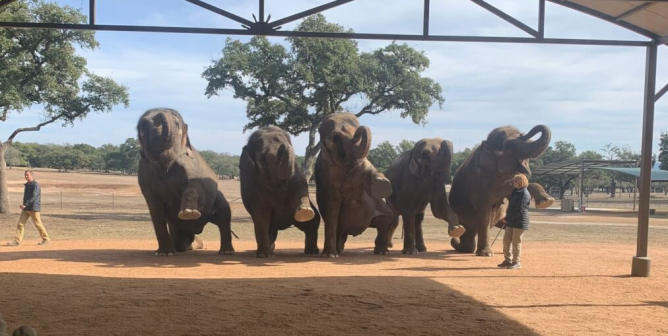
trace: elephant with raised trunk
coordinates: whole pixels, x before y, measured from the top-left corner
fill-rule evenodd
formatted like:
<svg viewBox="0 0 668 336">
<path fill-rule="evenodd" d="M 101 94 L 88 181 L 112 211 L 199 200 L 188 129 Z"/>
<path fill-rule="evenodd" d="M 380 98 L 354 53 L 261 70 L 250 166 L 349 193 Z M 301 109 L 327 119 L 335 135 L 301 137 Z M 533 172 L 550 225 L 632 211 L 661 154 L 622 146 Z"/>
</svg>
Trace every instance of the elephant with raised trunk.
<svg viewBox="0 0 668 336">
<path fill-rule="evenodd" d="M 450 176 L 453 154 L 453 147 L 450 141 L 439 138 L 419 140 L 412 149 L 404 152 L 395 160 L 385 173 L 392 183 L 393 193 L 386 199 L 394 214 L 389 239 L 398 226 L 399 216 L 402 216 L 404 235 L 404 245 L 402 253 L 411 254 L 427 251 L 422 232 L 422 223 L 426 206 L 430 204 L 433 215 L 437 218 L 448 222 L 448 231 L 452 237 L 458 237 L 464 232 L 464 228 L 460 225 L 457 216 L 450 206 L 446 193 L 445 186 Z"/>
<path fill-rule="evenodd" d="M 276 238 L 279 230 L 287 229 L 293 224 L 306 234 L 304 253 L 309 254 L 319 254 L 317 241 L 320 216 L 309 198 L 308 186 L 305 176 L 296 161 L 289 134 L 278 127 L 270 126 L 254 132 L 250 137 L 246 146 L 244 146 L 239 164 L 242 200 L 254 223 L 258 257 L 273 257 Z"/>
<path fill-rule="evenodd" d="M 390 207 L 382 200 L 393 192 L 390 181 L 366 159 L 371 145 L 371 133 L 368 127 L 359 125 L 358 119 L 352 113 L 340 113 L 328 116 L 319 127 L 321 149 L 315 164 L 316 193 L 318 206 L 325 223 L 325 242 L 322 256 L 336 258 L 342 252 L 349 234 L 355 236 L 365 231 L 367 227 L 376 227 L 378 232 L 374 252 L 386 254 L 388 250 L 387 246 L 389 229 L 392 213 Z"/>
<path fill-rule="evenodd" d="M 138 173 L 139 185 L 147 203 L 159 246 L 156 255 L 171 255 L 201 246 L 201 239 L 195 235 L 201 233 L 205 225 L 210 222 L 219 227 L 221 244 L 219 254 L 234 254 L 231 239 L 231 212 L 229 204 L 218 188 L 216 175 L 203 158 L 191 145 L 188 135 L 188 127 L 179 113 L 171 109 L 160 108 L 150 110 L 144 113 L 139 120 L 137 128 L 140 146 L 140 159 Z"/>
<path fill-rule="evenodd" d="M 475 251 L 478 256 L 493 256 L 488 235 L 489 229 L 505 216 L 505 208 L 504 199 L 512 192 L 513 188 L 507 181 L 517 174 L 530 174 L 529 161 L 540 156 L 548 147 L 551 137 L 550 129 L 543 125 L 537 125 L 527 134 L 520 133 L 516 128 L 508 126 L 494 129 L 488 136 L 487 140 L 482 142 L 461 165 L 455 174 L 449 197 L 450 204 L 458 217 L 460 224 L 464 226 L 465 231 L 461 237 L 452 238 L 451 244 L 457 251 L 471 253 Z M 528 189 L 538 208 L 544 208 L 550 206 L 554 201 L 539 184 L 530 184 Z M 539 139 L 532 142 L 531 138 L 540 133 Z M 478 236 L 477 249 L 475 244 L 476 235 Z"/>
</svg>

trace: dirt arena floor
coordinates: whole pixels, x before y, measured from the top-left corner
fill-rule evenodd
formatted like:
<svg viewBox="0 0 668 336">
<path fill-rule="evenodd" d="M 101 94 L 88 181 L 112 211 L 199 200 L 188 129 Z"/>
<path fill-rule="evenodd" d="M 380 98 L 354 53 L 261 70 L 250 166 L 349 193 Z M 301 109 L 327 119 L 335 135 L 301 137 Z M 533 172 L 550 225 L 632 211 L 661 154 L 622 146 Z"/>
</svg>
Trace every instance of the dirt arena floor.
<svg viewBox="0 0 668 336">
<path fill-rule="evenodd" d="M 22 247 L 6 247 L 3 242 L 11 239 L 19 212 L 0 216 L 0 311 L 11 329 L 25 324 L 33 326 L 43 335 L 455 335 L 668 335 L 668 216 L 661 214 L 651 216 L 649 252 L 653 265 L 651 278 L 629 277 L 636 239 L 636 214 L 607 212 L 565 213 L 554 210 L 531 211 L 532 224 L 523 244 L 522 270 L 497 269 L 496 264 L 501 263 L 501 235 L 493 247 L 496 254 L 492 259 L 456 253 L 450 248 L 445 224 L 428 215 L 424 226 L 429 252 L 411 256 L 401 255 L 401 232 L 396 233 L 392 254 L 384 256 L 373 255 L 374 229 L 349 239 L 344 254 L 335 260 L 303 255 L 303 234 L 293 227 L 279 234 L 274 260 L 256 259 L 252 224 L 239 200 L 233 202 L 233 230 L 240 238 L 234 240 L 236 256 L 219 256 L 217 227 L 208 225 L 203 234 L 206 249 L 160 258 L 151 254 L 157 245 L 146 209 L 134 177 L 48 172 L 35 173 L 44 190 L 43 220 L 54 241 L 49 246 L 36 246 L 39 238 L 34 228 L 28 228 Z M 21 171 L 13 169 L 9 175 L 12 205 L 19 206 L 22 189 Z M 238 181 L 221 181 L 220 186 L 230 201 L 239 197 Z M 62 207 L 58 201 L 61 190 L 66 195 Z M 113 208 L 108 200 L 114 194 Z M 320 248 L 323 239 L 321 223 Z"/>
</svg>

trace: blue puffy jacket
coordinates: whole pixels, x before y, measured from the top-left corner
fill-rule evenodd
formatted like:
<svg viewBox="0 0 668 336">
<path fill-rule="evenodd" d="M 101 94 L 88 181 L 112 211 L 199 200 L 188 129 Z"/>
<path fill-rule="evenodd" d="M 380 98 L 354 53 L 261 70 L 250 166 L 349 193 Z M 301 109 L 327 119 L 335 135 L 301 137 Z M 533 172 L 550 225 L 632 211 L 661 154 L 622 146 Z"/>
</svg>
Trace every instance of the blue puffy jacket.
<svg viewBox="0 0 668 336">
<path fill-rule="evenodd" d="M 518 228 L 528 230 L 529 226 L 529 213 L 528 213 L 531 197 L 527 189 L 525 187 L 520 189 L 515 189 L 510 196 L 506 216 L 506 226 L 509 227 Z"/>
</svg>

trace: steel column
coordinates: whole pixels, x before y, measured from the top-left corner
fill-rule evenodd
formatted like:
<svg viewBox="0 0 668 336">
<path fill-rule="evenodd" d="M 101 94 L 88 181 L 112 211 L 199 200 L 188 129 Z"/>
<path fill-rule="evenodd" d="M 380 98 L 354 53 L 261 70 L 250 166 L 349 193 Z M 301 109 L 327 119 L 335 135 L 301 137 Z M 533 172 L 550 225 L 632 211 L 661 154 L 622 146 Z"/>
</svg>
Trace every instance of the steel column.
<svg viewBox="0 0 668 336">
<path fill-rule="evenodd" d="M 544 38 L 545 34 L 545 27 L 544 29 L 545 23 L 545 0 L 539 0 L 539 14 L 538 29 L 538 33 L 540 38 Z"/>
<path fill-rule="evenodd" d="M 89 24 L 91 25 L 95 25 L 96 23 L 96 0 L 89 0 Z"/>
<path fill-rule="evenodd" d="M 580 178 L 579 185 L 580 202 L 579 203 L 579 210 L 580 212 L 584 203 L 584 160 L 582 160 L 580 168 L 580 172 L 579 177 Z"/>
<path fill-rule="evenodd" d="M 635 257 L 633 257 L 631 275 L 635 276 L 648 277 L 651 272 L 651 260 L 648 256 L 648 237 L 650 196 L 651 180 L 652 146 L 654 119 L 655 97 L 656 72 L 657 64 L 657 44 L 647 47 L 644 99 L 641 163 L 640 189 L 638 215 L 638 225 L 637 252 Z"/>
<path fill-rule="evenodd" d="M 428 34 L 429 36 L 429 26 L 430 6 L 430 0 L 424 0 L 424 10 L 423 29 L 423 35 L 427 36 Z"/>
<path fill-rule="evenodd" d="M 259 12 L 260 22 L 264 22 L 265 20 L 265 1 L 263 0 L 259 0 Z"/>
</svg>

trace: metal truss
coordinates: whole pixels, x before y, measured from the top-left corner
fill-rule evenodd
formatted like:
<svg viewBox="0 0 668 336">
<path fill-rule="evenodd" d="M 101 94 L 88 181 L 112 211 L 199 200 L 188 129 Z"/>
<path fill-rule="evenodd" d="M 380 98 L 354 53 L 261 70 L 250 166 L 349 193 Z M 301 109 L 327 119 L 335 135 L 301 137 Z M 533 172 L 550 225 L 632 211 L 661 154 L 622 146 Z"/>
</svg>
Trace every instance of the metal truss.
<svg viewBox="0 0 668 336">
<path fill-rule="evenodd" d="M 623 21 L 623 18 L 637 12 L 640 8 L 616 18 L 605 15 L 569 1 L 555 0 L 538 0 L 538 30 L 534 29 L 483 0 L 469 0 L 491 13 L 501 18 L 529 35 L 528 37 L 491 37 L 429 34 L 430 0 L 423 0 L 424 11 L 423 20 L 423 34 L 391 34 L 355 33 L 299 32 L 281 30 L 283 25 L 351 2 L 356 0 L 337 0 L 273 21 L 270 14 L 265 19 L 265 0 L 258 0 L 258 15 L 252 14 L 252 21 L 200 0 L 182 0 L 237 22 L 243 29 L 238 29 L 160 26 L 114 25 L 97 25 L 96 20 L 96 0 L 89 0 L 89 24 L 36 23 L 32 22 L 0 22 L 0 27 L 16 28 L 76 29 L 87 30 L 140 32 L 185 33 L 231 35 L 256 35 L 286 37 L 313 37 L 413 41 L 483 42 L 506 43 L 565 44 L 580 45 L 625 46 L 646 47 L 652 44 L 660 44 L 668 42 L 668 37 L 663 37 Z M 612 40 L 545 38 L 545 1 L 551 2 L 577 10 L 616 24 L 649 38 L 652 41 Z M 17 0 L 0 0 L 0 8 L 16 1 Z M 650 7 L 654 2 L 648 1 L 642 8 Z"/>
</svg>

